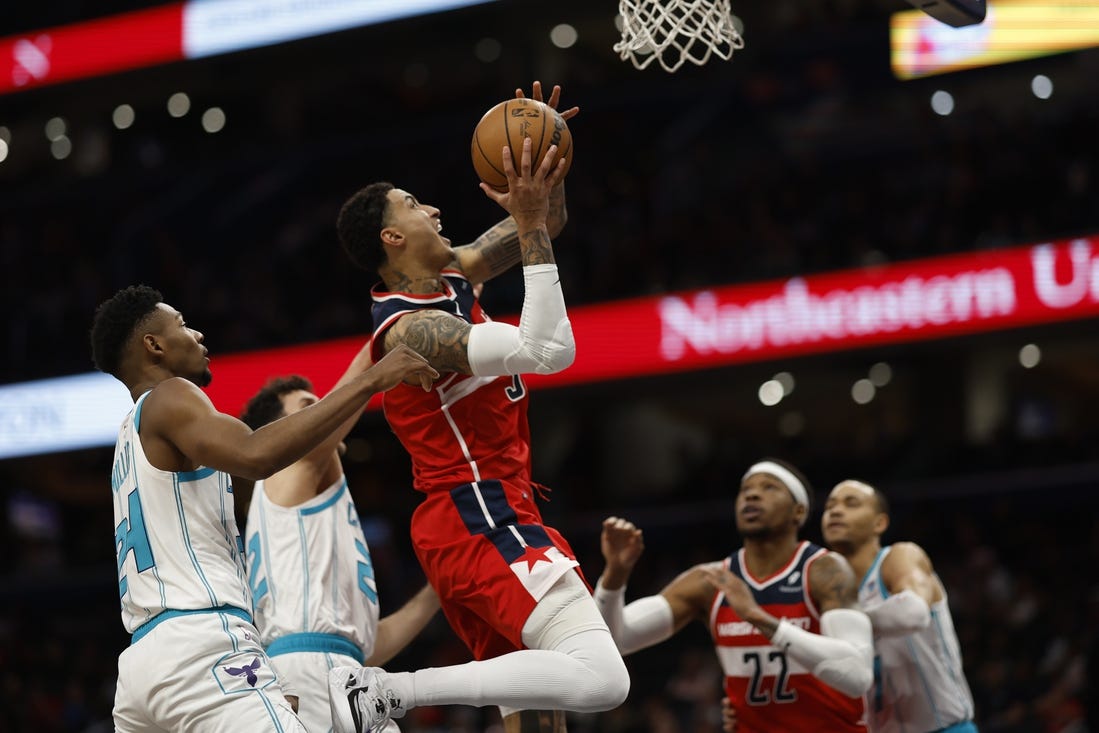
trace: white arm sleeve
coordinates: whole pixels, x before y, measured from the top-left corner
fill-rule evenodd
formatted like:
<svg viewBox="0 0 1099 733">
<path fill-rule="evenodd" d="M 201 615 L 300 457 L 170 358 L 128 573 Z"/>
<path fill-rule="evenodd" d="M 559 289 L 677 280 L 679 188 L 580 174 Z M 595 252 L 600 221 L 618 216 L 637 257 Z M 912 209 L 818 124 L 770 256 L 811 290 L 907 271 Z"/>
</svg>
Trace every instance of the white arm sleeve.
<svg viewBox="0 0 1099 733">
<path fill-rule="evenodd" d="M 863 612 L 852 609 L 834 609 L 823 613 L 820 619 L 821 634 L 815 634 L 782 620 L 771 640 L 773 645 L 785 651 L 790 657 L 811 670 L 812 674 L 833 688 L 851 697 L 859 697 L 869 689 L 873 681 L 873 643 L 870 619 Z"/>
<path fill-rule="evenodd" d="M 876 636 L 901 636 L 911 634 L 927 628 L 930 623 L 930 609 L 926 601 L 914 591 L 907 589 L 886 599 L 881 605 L 867 612 L 873 626 L 873 631 Z"/>
<path fill-rule="evenodd" d="M 620 652 L 624 656 L 659 643 L 671 637 L 674 633 L 673 612 L 667 600 L 660 594 L 639 599 L 624 607 L 625 588 L 612 591 L 606 589 L 598 581 L 594 595 L 596 603 Z"/>
<path fill-rule="evenodd" d="M 473 325 L 469 333 L 467 354 L 472 374 L 478 376 L 493 376 L 529 373 L 548 374 L 560 371 L 571 365 L 575 357 L 575 344 L 563 297 L 556 264 L 524 265 L 525 295 L 519 326 L 493 322 Z"/>
</svg>

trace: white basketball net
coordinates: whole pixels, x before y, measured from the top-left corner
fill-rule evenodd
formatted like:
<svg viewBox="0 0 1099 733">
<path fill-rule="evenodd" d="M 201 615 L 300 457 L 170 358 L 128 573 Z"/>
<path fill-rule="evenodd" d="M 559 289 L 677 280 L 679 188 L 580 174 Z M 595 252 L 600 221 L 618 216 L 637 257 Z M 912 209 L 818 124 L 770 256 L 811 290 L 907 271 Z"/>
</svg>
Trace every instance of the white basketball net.
<svg viewBox="0 0 1099 733">
<path fill-rule="evenodd" d="M 702 66 L 714 55 L 726 60 L 731 58 L 734 51 L 743 48 L 744 40 L 733 24 L 729 0 L 619 0 L 619 10 L 622 20 L 622 39 L 613 47 L 623 60 L 630 60 L 637 69 L 644 69 L 655 60 L 668 72 L 674 72 L 687 61 Z"/>
</svg>

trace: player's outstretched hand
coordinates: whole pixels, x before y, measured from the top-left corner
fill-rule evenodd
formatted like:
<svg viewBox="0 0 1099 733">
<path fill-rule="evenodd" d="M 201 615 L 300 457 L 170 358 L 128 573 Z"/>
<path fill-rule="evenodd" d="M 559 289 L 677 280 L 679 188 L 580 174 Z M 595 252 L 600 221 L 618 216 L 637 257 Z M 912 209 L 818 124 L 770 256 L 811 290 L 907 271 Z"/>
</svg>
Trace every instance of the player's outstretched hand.
<svg viewBox="0 0 1099 733">
<path fill-rule="evenodd" d="M 601 548 L 607 568 L 611 570 L 622 570 L 628 572 L 632 571 L 644 550 L 643 532 L 628 520 L 612 516 L 603 521 L 601 537 Z"/>
<path fill-rule="evenodd" d="M 549 100 L 545 102 L 548 106 L 556 110 L 560 99 L 561 87 L 554 84 Z M 542 86 L 540 81 L 533 81 L 531 98 L 540 102 L 544 101 L 543 99 Z M 580 107 L 574 106 L 566 110 L 558 110 L 562 118 L 566 121 L 577 115 L 580 111 Z M 515 96 L 520 99 L 526 96 L 522 88 L 515 89 Z"/>
<path fill-rule="evenodd" d="M 379 391 L 385 391 L 395 386 L 403 381 L 410 384 L 418 384 L 426 391 L 430 391 L 433 383 L 439 377 L 439 373 L 419 354 L 404 344 L 398 344 L 367 371 L 375 378 Z"/>
<path fill-rule="evenodd" d="M 551 145 L 545 156 L 536 167 L 532 161 L 532 138 L 524 137 L 518 167 L 509 146 L 503 146 L 503 163 L 508 182 L 508 189 L 500 193 L 482 182 L 480 186 L 487 196 L 504 208 L 520 224 L 544 225 L 549 211 L 549 195 L 552 188 L 562 180 L 566 165 L 564 156 L 555 166 L 553 160 L 557 150 L 557 145 Z"/>
</svg>

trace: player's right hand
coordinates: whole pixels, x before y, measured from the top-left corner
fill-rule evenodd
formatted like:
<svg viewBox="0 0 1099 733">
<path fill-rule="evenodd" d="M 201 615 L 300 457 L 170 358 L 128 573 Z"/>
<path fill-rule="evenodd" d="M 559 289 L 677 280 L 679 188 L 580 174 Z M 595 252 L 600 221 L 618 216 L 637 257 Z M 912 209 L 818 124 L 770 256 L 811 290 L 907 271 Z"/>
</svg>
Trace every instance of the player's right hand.
<svg viewBox="0 0 1099 733">
<path fill-rule="evenodd" d="M 418 384 L 426 391 L 430 391 L 433 383 L 439 377 L 439 373 L 419 354 L 405 344 L 398 344 L 395 348 L 391 349 L 382 359 L 368 369 L 368 373 L 374 377 L 379 391 L 385 391 L 395 386 L 403 381 L 410 384 Z"/>
<path fill-rule="evenodd" d="M 632 571 L 644 549 L 643 532 L 631 522 L 625 519 L 611 516 L 605 519 L 602 526 L 601 541 L 601 548 L 607 567 Z"/>
<path fill-rule="evenodd" d="M 549 100 L 544 103 L 550 107 L 557 110 L 560 98 L 561 88 L 559 85 L 554 85 L 551 92 Z M 543 102 L 543 95 L 541 81 L 534 81 L 532 87 L 532 98 L 537 101 Z M 580 111 L 579 107 L 574 106 L 565 110 L 558 110 L 562 118 L 566 121 L 577 115 Z M 515 91 L 516 98 L 521 99 L 526 97 L 523 88 L 517 88 Z"/>
</svg>

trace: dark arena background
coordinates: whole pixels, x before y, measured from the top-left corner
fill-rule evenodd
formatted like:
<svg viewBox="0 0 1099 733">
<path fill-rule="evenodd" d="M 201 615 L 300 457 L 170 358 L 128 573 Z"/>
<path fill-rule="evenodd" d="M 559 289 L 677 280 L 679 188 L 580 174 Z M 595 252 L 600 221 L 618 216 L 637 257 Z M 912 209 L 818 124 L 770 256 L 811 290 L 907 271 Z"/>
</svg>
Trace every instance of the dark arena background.
<svg viewBox="0 0 1099 733">
<path fill-rule="evenodd" d="M 570 221 L 555 245 L 565 295 L 577 327 L 578 361 L 560 380 L 530 380 L 534 478 L 551 488 L 545 519 L 569 537 L 591 582 L 600 573 L 599 528 L 608 514 L 629 517 L 645 530 L 646 550 L 627 597 L 656 592 L 681 570 L 737 548 L 732 499 L 745 468 L 764 455 L 788 459 L 806 471 L 818 504 L 804 534 L 819 543 L 819 506 L 835 482 L 854 476 L 879 485 L 894 503 L 890 540 L 914 540 L 927 549 L 948 591 L 982 732 L 1068 733 L 1099 730 L 1095 688 L 1099 590 L 1099 54 L 1084 41 L 1064 51 L 904 79 L 891 63 L 891 17 L 912 8 L 899 0 L 743 0 L 732 5 L 746 40 L 730 61 L 639 70 L 618 57 L 615 0 L 498 0 L 184 60 L 87 41 L 63 59 L 57 27 L 160 6 L 129 0 L 8 2 L 0 13 L 0 215 L 0 518 L 0 731 L 109 731 L 117 654 L 130 642 L 119 621 L 109 485 L 113 434 L 123 414 L 109 414 L 107 436 L 67 443 L 74 412 L 108 413 L 81 380 L 92 371 L 87 334 L 95 306 L 123 285 L 152 284 L 203 333 L 212 358 L 214 403 L 230 412 L 269 376 L 301 371 L 322 385 L 369 333 L 369 277 L 351 267 L 337 244 L 333 222 L 342 200 L 372 180 L 390 180 L 441 209 L 445 235 L 467 243 L 503 215 L 478 189 L 468 150 L 473 127 L 485 110 L 535 81 L 562 85 L 576 151 L 566 185 Z M 627 703 L 611 713 L 569 717 L 569 731 L 700 733 L 720 730 L 720 674 L 710 639 L 697 623 L 672 641 L 626 658 L 634 683 Z M 374 557 L 383 613 L 396 609 L 424 582 L 406 531 L 419 497 L 411 488 L 409 461 L 375 408 L 351 434 L 344 463 Z M 420 708 L 399 722 L 405 733 L 501 730 L 495 709 Z M 465 661 L 469 656 L 441 617 L 388 667 L 401 670 Z M 486 311 L 513 319 L 521 307 L 522 278 L 514 271 L 486 285 Z M 971 34 L 972 44 L 993 39 L 1013 2 L 1003 0 Z M 1099 16 L 1087 3 L 1031 1 L 1047 10 L 1084 13 L 1083 30 Z M 1024 24 L 1039 46 L 1058 29 Z M 919 52 L 933 55 L 943 29 L 931 29 Z M 134 45 L 153 49 L 157 41 L 138 28 Z M 93 68 L 100 55 L 120 58 L 114 68 Z M 242 527 L 248 487 L 240 487 L 237 511 Z"/>
</svg>

